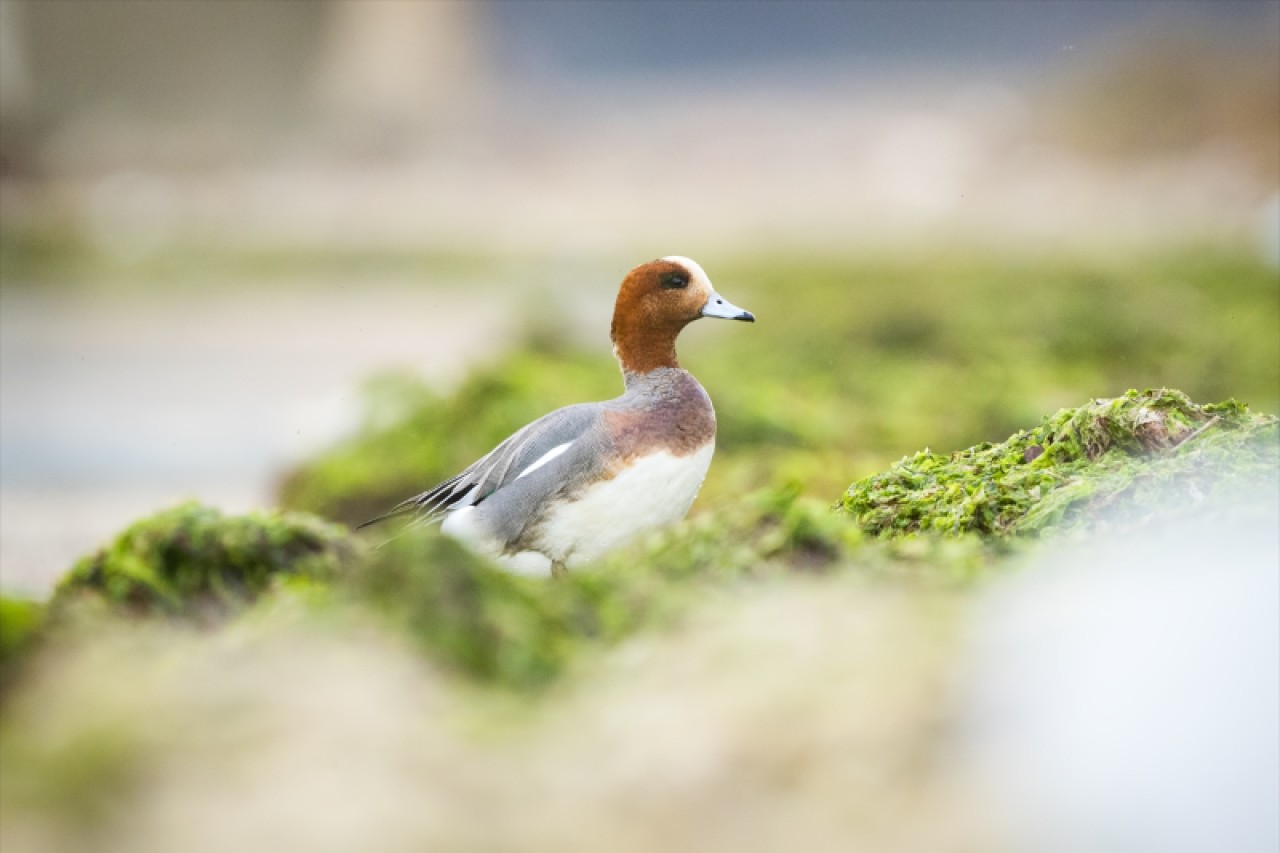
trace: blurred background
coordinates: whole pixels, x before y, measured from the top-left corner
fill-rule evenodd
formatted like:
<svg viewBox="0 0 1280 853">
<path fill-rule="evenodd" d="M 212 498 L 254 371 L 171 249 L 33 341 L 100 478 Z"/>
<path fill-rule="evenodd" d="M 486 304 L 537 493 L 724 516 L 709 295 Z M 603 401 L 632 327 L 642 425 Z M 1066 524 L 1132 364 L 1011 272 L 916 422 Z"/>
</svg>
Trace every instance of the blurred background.
<svg viewBox="0 0 1280 853">
<path fill-rule="evenodd" d="M 71 620 L 51 631 L 16 692 L 0 678 L 5 850 L 614 850 L 1137 851 L 1276 850 L 1278 657 L 1277 492 L 1269 482 L 1224 508 L 1180 481 L 1160 504 L 1183 515 L 1074 542 L 870 541 L 830 508 L 850 484 L 926 447 L 942 453 L 1009 436 L 1059 409 L 1145 387 L 1177 387 L 1201 404 L 1237 397 L 1263 413 L 1280 411 L 1280 2 L 413 2 L 409 0 L 0 0 L 0 588 L 44 597 L 73 562 L 136 520 L 189 497 L 230 511 L 279 506 L 354 524 L 470 462 L 519 425 L 557 406 L 618 393 L 607 329 L 618 282 L 634 264 L 673 253 L 697 258 L 725 297 L 757 314 L 756 325 L 699 323 L 682 335 L 680 354 L 718 406 L 718 453 L 691 520 L 671 540 L 555 586 L 499 576 L 432 538 L 371 552 L 342 585 L 291 578 L 218 632 L 161 619 Z M 0 654 L 39 605 L 5 597 Z"/>
<path fill-rule="evenodd" d="M 722 404 L 759 417 L 723 438 L 729 452 L 756 443 L 839 455 L 815 489 L 832 500 L 849 480 L 929 443 L 941 450 L 1002 437 L 1057 407 L 1151 383 L 1276 410 L 1280 195 L 1280 6 L 1273 2 L 472 3 L 333 0 L 326 2 L 0 0 L 0 562 L 6 587 L 43 591 L 70 560 L 134 517 L 189 495 L 232 509 L 275 504 L 283 472 L 359 428 L 362 380 L 379 371 L 407 367 L 437 389 L 534 341 L 581 348 L 613 388 L 605 331 L 617 281 L 636 262 L 677 252 L 700 260 L 724 295 L 761 315 L 756 329 L 698 329 L 686 335 L 687 360 Z"/>
</svg>

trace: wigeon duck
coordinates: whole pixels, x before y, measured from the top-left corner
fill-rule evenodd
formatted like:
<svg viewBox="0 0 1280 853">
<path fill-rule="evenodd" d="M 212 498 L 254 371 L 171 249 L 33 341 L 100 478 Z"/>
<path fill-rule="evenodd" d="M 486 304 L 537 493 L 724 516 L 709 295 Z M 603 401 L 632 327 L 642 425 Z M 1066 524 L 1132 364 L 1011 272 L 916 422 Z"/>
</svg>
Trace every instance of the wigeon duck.
<svg viewBox="0 0 1280 853">
<path fill-rule="evenodd" d="M 620 287 L 611 324 L 612 345 L 623 374 L 625 393 L 607 402 L 576 404 L 555 411 L 525 426 L 459 474 L 410 499 L 368 523 L 412 513 L 420 523 L 443 518 L 442 531 L 518 573 L 556 576 L 590 561 L 646 532 L 676 522 L 686 514 L 703 483 L 714 449 L 717 418 L 705 389 L 677 362 L 675 340 L 684 327 L 701 316 L 754 322 L 755 316 L 718 296 L 702 267 L 686 257 L 671 256 L 643 264 L 628 272 Z"/>
</svg>

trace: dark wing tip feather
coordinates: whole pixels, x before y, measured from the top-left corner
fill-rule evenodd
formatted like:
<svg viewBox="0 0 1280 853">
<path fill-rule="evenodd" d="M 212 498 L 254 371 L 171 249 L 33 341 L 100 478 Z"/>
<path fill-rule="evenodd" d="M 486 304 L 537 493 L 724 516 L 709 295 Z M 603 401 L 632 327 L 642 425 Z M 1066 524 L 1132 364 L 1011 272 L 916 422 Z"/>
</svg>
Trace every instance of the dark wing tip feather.
<svg viewBox="0 0 1280 853">
<path fill-rule="evenodd" d="M 402 501 L 387 512 L 362 523 L 355 529 L 359 530 L 385 520 L 411 514 L 418 514 L 425 518 L 431 518 L 459 501 L 466 491 L 458 491 L 457 484 L 463 475 L 459 475 L 441 483 L 429 490 Z"/>
<path fill-rule="evenodd" d="M 361 530 L 380 522 L 406 514 L 410 511 L 408 508 L 398 510 L 394 510 L 365 521 L 356 526 L 355 530 Z"/>
<path fill-rule="evenodd" d="M 466 505 L 478 505 L 520 475 L 512 476 L 513 468 L 530 464 L 556 445 L 574 441 L 596 421 L 598 414 L 599 404 L 580 404 L 556 411 L 515 432 L 482 458 L 457 475 L 392 507 L 389 511 L 358 525 L 358 530 L 388 519 L 411 514 L 416 516 L 413 524 L 430 522 L 465 500 Z"/>
</svg>

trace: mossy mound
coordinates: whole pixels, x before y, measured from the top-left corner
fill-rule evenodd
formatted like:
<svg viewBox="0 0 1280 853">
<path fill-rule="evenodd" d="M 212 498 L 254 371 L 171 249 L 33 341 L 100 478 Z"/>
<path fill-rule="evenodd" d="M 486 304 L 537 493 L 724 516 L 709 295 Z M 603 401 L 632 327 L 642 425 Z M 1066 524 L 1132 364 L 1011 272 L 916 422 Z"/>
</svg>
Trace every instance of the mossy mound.
<svg viewBox="0 0 1280 853">
<path fill-rule="evenodd" d="M 555 582 L 511 574 L 473 555 L 435 530 L 398 538 L 370 554 L 359 570 L 345 574 L 338 594 L 344 603 L 359 602 L 446 667 L 471 679 L 518 689 L 537 688 L 554 680 L 571 662 L 587 651 L 612 643 L 679 610 L 701 590 L 751 577 L 780 576 L 792 571 L 829 571 L 863 541 L 860 533 L 817 502 L 801 498 L 795 489 L 763 490 L 729 510 L 711 513 L 611 556 L 596 567 L 570 573 Z"/>
<path fill-rule="evenodd" d="M 301 513 L 226 516 L 211 508 L 189 503 L 139 521 L 94 555 L 82 559 L 59 585 L 52 603 L 52 634 L 87 623 L 100 611 L 131 617 L 170 616 L 207 626 L 241 614 L 269 621 L 279 609 L 325 625 L 374 625 L 408 641 L 444 669 L 471 681 L 524 692 L 554 683 L 574 662 L 636 633 L 677 617 L 713 591 L 723 592 L 749 582 L 779 582 L 792 575 L 855 572 L 899 576 L 925 573 L 943 582 L 966 582 L 991 562 L 993 552 L 977 539 L 878 543 L 793 485 L 760 490 L 651 537 L 555 582 L 510 574 L 431 528 L 396 537 L 377 549 L 358 548 L 342 529 Z"/>
<path fill-rule="evenodd" d="M 1111 517 L 1152 510 L 1176 494 L 1199 502 L 1227 484 L 1253 480 L 1273 483 L 1280 474 L 1280 421 L 1274 416 L 1250 413 L 1246 406 L 1233 400 L 1200 407 L 1178 390 L 1130 391 L 1118 398 L 1097 400 L 1075 409 L 1062 409 L 1033 430 L 1018 432 L 1001 444 L 984 443 L 946 456 L 925 450 L 849 487 L 838 507 L 871 534 L 893 536 L 922 532 L 953 535 L 971 532 L 993 537 L 1025 535 L 1092 526 L 1106 507 Z"/>
<path fill-rule="evenodd" d="M 58 609 L 86 599 L 101 601 L 128 614 L 189 617 L 212 622 L 254 600 L 281 576 L 329 578 L 356 553 L 344 529 L 302 513 L 254 513 L 231 517 L 207 506 L 189 502 L 137 522 L 96 553 L 80 560 L 59 585 L 52 601 Z"/>
<path fill-rule="evenodd" d="M 965 584 L 993 564 L 1004 549 L 975 537 L 944 540 L 938 537 L 899 542 L 874 542 L 823 502 L 802 496 L 795 485 L 761 490 L 608 556 L 595 565 L 554 580 L 514 575 L 478 558 L 435 530 L 404 536 L 371 553 L 356 571 L 345 573 L 336 590 L 338 604 L 363 606 L 446 668 L 475 681 L 520 690 L 536 689 L 554 682 L 573 662 L 635 634 L 675 620 L 701 602 L 747 585 L 781 583 L 800 575 L 861 575 L 865 577 L 927 578 L 940 589 Z"/>
</svg>

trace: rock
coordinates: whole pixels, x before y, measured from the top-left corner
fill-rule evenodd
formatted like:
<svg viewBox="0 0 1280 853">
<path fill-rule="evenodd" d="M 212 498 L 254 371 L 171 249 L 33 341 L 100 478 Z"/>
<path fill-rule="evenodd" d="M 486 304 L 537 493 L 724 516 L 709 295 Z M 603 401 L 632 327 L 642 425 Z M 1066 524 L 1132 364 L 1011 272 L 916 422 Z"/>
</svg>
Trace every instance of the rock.
<svg viewBox="0 0 1280 853">
<path fill-rule="evenodd" d="M 194 619 L 203 622 L 217 621 L 249 603 L 279 579 L 287 577 L 328 578 L 355 555 L 355 548 L 344 529 L 304 513 L 261 512 L 229 517 L 218 510 L 195 503 L 186 503 L 136 522 L 105 547 L 79 561 L 57 587 L 52 603 L 57 611 L 87 600 L 106 604 L 108 608 L 136 615 L 160 614 Z"/>
<path fill-rule="evenodd" d="M 1090 529 L 1122 516 L 1135 521 L 1151 508 L 1151 499 L 1167 503 L 1175 493 L 1197 502 L 1234 480 L 1274 482 L 1280 471 L 1280 421 L 1275 416 L 1250 413 L 1247 406 L 1233 400 L 1213 405 L 1197 405 L 1179 390 L 1130 391 L 1118 398 L 1095 400 L 1079 408 L 1060 410 L 1034 429 L 1018 432 L 1001 444 L 984 443 L 946 456 L 926 450 L 899 462 L 889 470 L 851 484 L 838 507 L 873 535 L 896 536 L 924 532 L 958 535 L 971 532 L 990 537 L 1032 536 L 1056 530 Z M 1165 488 L 1171 480 L 1186 484 L 1180 491 Z M 1108 508 L 1105 520 L 1097 510 Z"/>
</svg>

